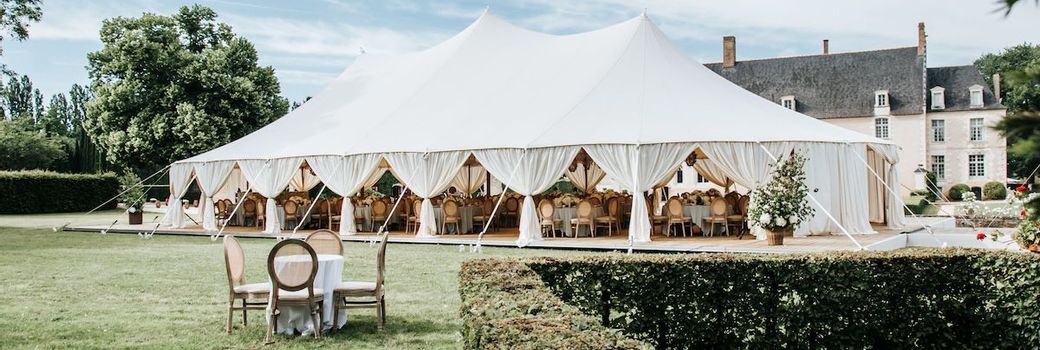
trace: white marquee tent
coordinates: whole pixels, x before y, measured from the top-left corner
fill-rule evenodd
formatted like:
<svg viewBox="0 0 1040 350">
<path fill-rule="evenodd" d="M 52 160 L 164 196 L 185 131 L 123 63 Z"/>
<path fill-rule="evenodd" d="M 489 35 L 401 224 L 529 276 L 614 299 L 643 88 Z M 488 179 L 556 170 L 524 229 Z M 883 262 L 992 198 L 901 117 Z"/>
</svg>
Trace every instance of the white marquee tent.
<svg viewBox="0 0 1040 350">
<path fill-rule="evenodd" d="M 898 185 L 894 164 L 898 162 L 896 147 L 889 142 L 840 128 L 784 108 L 740 88 L 683 54 L 645 15 L 603 29 L 571 35 L 551 35 L 519 28 L 487 12 L 459 34 L 425 51 L 395 55 L 364 54 L 310 101 L 264 128 L 217 149 L 174 163 L 171 167 L 171 203 L 177 203 L 195 177 L 204 193 L 218 193 L 236 164 L 252 190 L 270 199 L 283 192 L 305 161 L 324 185 L 343 196 L 356 193 L 384 159 L 398 179 L 424 200 L 419 236 L 433 235 L 435 223 L 429 198 L 443 192 L 454 180 L 471 154 L 492 176 L 524 196 L 519 246 L 540 238 L 532 195 L 544 191 L 563 175 L 579 150 L 584 149 L 604 173 L 632 193 L 641 193 L 673 175 L 679 164 L 696 150 L 717 178 L 728 178 L 749 189 L 767 180 L 772 157 L 796 150 L 810 156 L 808 180 L 822 208 L 809 229 L 814 232 L 838 232 L 837 223 L 852 233 L 871 233 L 870 214 L 881 209 L 889 226 L 902 226 L 903 212 L 894 193 L 868 191 L 870 158 L 891 188 Z M 650 226 L 643 197 L 635 194 L 629 234 L 633 242 L 650 241 Z M 183 227 L 182 212 L 174 205 L 164 223 Z M 268 219 L 266 232 L 278 232 L 278 222 Z M 268 218 L 276 218 L 272 199 L 268 200 Z M 343 234 L 352 234 L 353 225 L 342 225 Z M 344 201 L 344 213 L 352 213 L 349 201 Z"/>
</svg>

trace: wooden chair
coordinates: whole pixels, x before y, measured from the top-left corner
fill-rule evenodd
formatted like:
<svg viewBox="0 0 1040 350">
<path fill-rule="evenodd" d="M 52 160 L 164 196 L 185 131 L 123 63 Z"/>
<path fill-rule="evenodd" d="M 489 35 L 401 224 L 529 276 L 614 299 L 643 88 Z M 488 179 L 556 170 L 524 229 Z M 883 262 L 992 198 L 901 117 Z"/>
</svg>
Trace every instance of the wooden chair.
<svg viewBox="0 0 1040 350">
<path fill-rule="evenodd" d="M 557 223 L 562 223 L 562 220 L 555 218 L 555 206 L 551 200 L 547 199 L 542 199 L 538 205 L 538 211 L 540 218 L 540 229 L 545 237 L 545 233 L 544 229 L 548 227 L 550 230 L 549 234 L 553 237 L 557 237 Z"/>
<path fill-rule="evenodd" d="M 375 308 L 378 320 L 377 326 L 380 331 L 384 328 L 386 318 L 384 281 L 386 248 L 389 234 L 385 232 L 381 237 L 377 255 L 377 273 L 375 282 L 359 281 L 348 281 L 342 282 L 335 288 L 333 293 L 334 315 L 333 324 L 338 326 L 338 314 L 340 309 L 353 308 Z"/>
<path fill-rule="evenodd" d="M 406 233 L 410 232 L 409 231 L 409 227 L 414 227 L 414 232 L 417 232 L 420 222 L 420 217 L 422 205 L 422 199 L 417 199 L 412 202 L 412 215 L 408 217 L 406 224 Z"/>
<path fill-rule="evenodd" d="M 256 226 L 262 228 L 266 227 L 266 209 L 265 211 L 266 205 L 264 199 L 259 199 L 259 197 L 256 201 L 257 209 L 256 215 L 257 217 L 256 222 Z"/>
<path fill-rule="evenodd" d="M 605 215 L 595 218 L 596 227 L 597 229 L 601 226 L 606 226 L 608 230 L 608 236 L 612 236 L 612 228 L 616 228 L 617 231 L 620 231 L 619 218 L 619 202 L 617 198 L 612 198 L 607 200 L 606 211 Z"/>
<path fill-rule="evenodd" d="M 247 198 L 243 204 L 243 221 L 244 225 L 255 225 L 258 220 L 257 211 L 257 203 L 253 200 Z"/>
<path fill-rule="evenodd" d="M 738 199 L 735 214 L 727 216 L 727 226 L 736 226 L 738 234 L 738 239 L 742 239 L 742 237 L 747 230 L 747 216 L 750 197 L 748 196 L 742 196 Z"/>
<path fill-rule="evenodd" d="M 479 223 L 482 231 L 485 226 L 492 225 L 493 221 L 491 215 L 495 205 L 493 200 L 482 200 L 479 206 L 481 210 L 480 214 L 474 215 L 473 220 L 474 224 Z M 487 231 L 491 231 L 490 229 Z"/>
<path fill-rule="evenodd" d="M 710 210 L 710 215 L 704 218 L 703 220 L 706 225 L 710 225 L 710 235 L 714 237 L 715 231 L 715 225 L 720 224 L 722 225 L 727 235 L 729 234 L 728 227 L 728 221 L 726 211 L 726 200 L 722 198 L 716 198 L 711 201 Z"/>
<path fill-rule="evenodd" d="M 587 200 L 595 207 L 601 206 L 602 203 L 600 198 L 596 197 L 592 197 Z"/>
<path fill-rule="evenodd" d="M 518 200 L 514 197 L 510 197 L 505 200 L 504 209 L 501 214 L 502 219 L 510 218 L 509 219 L 510 224 L 518 224 L 519 212 L 519 204 Z"/>
<path fill-rule="evenodd" d="M 314 209 L 312 209 L 312 213 L 310 215 L 310 224 L 319 229 L 324 228 L 324 224 L 327 222 L 329 214 L 328 199 L 318 199 L 314 205 Z"/>
<path fill-rule="evenodd" d="M 314 250 L 318 254 L 338 255 L 342 256 L 343 250 L 342 240 L 338 234 L 328 229 L 322 229 L 311 233 L 307 236 L 305 240 Z"/>
<path fill-rule="evenodd" d="M 407 197 L 400 199 L 400 203 L 397 212 L 399 222 L 406 224 L 412 210 L 411 206 L 409 205 L 410 201 Z"/>
<path fill-rule="evenodd" d="M 228 311 L 226 327 L 226 332 L 230 334 L 232 329 L 232 320 L 234 312 L 238 310 L 242 311 L 243 326 L 247 325 L 247 310 L 265 310 L 268 303 L 268 299 L 271 289 L 271 283 L 245 283 L 245 261 L 243 249 L 235 236 L 225 236 L 223 243 L 229 290 Z M 241 300 L 241 306 L 235 306 L 235 300 Z"/>
<path fill-rule="evenodd" d="M 461 225 L 460 227 L 461 218 L 458 205 L 454 200 L 450 200 L 443 201 L 442 208 L 444 217 L 441 223 L 440 232 L 443 233 L 447 233 L 446 229 L 448 225 L 452 224 L 455 225 L 456 234 L 461 234 Z"/>
<path fill-rule="evenodd" d="M 683 236 L 686 237 L 688 232 L 692 236 L 692 219 L 686 217 L 683 209 L 682 202 L 678 199 L 673 197 L 666 202 L 667 220 L 667 230 L 666 234 L 670 234 L 674 225 L 680 225 L 680 231 Z"/>
<path fill-rule="evenodd" d="M 648 216 L 651 223 L 651 235 L 654 232 L 656 227 L 663 226 L 667 221 L 668 216 L 664 215 L 658 215 L 654 214 L 654 202 L 652 198 L 647 198 L 645 201 L 647 209 Z M 667 232 L 662 233 L 666 234 Z"/>
<path fill-rule="evenodd" d="M 270 305 L 270 318 L 265 342 L 270 344 L 273 335 L 277 330 L 277 322 L 282 306 L 304 306 L 309 308 L 315 338 L 321 338 L 322 316 L 321 310 L 323 303 L 324 290 L 314 287 L 314 281 L 318 268 L 318 260 L 317 255 L 312 247 L 304 241 L 296 239 L 285 239 L 275 244 L 270 253 L 267 261 L 269 277 L 272 283 Z M 287 268 L 277 269 L 274 261 L 279 258 L 297 258 L 301 256 L 305 257 L 303 261 L 291 263 Z"/>
<path fill-rule="evenodd" d="M 373 202 L 371 206 L 371 219 L 373 227 L 372 230 L 377 230 L 377 227 L 380 227 L 386 221 L 388 214 L 388 204 L 384 200 L 380 199 Z"/>
<path fill-rule="evenodd" d="M 327 203 L 329 215 L 328 218 L 329 223 L 328 225 L 330 230 L 338 231 L 342 221 L 342 198 L 331 198 Z"/>
<path fill-rule="evenodd" d="M 287 227 L 295 227 L 299 222 L 299 207 L 297 202 L 292 200 L 288 200 L 283 203 L 283 208 L 285 215 L 285 222 L 281 224 Z M 292 221 L 292 226 L 288 225 Z"/>
<path fill-rule="evenodd" d="M 578 237 L 578 228 L 583 225 L 588 226 L 590 230 L 590 236 L 595 237 L 594 219 L 592 213 L 592 204 L 586 200 L 582 200 L 578 205 L 576 211 L 576 217 L 571 219 L 572 231 L 575 237 Z"/>
</svg>

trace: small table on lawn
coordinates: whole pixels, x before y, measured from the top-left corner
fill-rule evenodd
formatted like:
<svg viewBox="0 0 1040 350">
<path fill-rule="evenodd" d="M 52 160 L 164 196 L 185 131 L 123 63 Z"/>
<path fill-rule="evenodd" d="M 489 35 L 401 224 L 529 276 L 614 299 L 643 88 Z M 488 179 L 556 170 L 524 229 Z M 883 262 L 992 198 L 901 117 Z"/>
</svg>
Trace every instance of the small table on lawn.
<svg viewBox="0 0 1040 350">
<path fill-rule="evenodd" d="M 335 287 L 342 282 L 342 278 L 344 258 L 340 255 L 328 254 L 318 254 L 318 270 L 314 280 L 314 288 L 324 290 L 324 296 L 322 313 L 323 321 L 323 330 L 332 328 L 333 313 L 332 315 L 333 300 L 332 293 Z M 291 335 L 297 332 L 305 335 L 314 334 L 308 307 L 296 306 L 283 306 L 279 308 L 281 312 L 278 318 L 277 331 L 282 334 Z M 303 271 L 309 268 L 299 266 L 310 264 L 310 257 L 304 255 L 281 256 L 274 260 L 274 267 L 280 271 L 284 271 L 288 269 L 296 269 Z M 338 328 L 346 324 L 346 312 L 341 309 Z M 267 312 L 267 318 L 270 323 L 270 303 Z"/>
</svg>

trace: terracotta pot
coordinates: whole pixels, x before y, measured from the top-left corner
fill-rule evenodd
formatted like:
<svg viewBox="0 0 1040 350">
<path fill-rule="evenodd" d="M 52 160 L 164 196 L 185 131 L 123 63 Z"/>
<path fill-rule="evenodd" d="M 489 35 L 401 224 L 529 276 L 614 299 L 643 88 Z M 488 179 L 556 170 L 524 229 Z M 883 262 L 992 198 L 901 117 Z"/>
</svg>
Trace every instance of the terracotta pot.
<svg viewBox="0 0 1040 350">
<path fill-rule="evenodd" d="M 766 230 L 767 236 L 767 245 L 772 246 L 778 246 L 783 245 L 784 236 L 793 236 L 793 230 L 789 229 L 779 229 L 777 230 Z"/>
<path fill-rule="evenodd" d="M 132 213 L 128 213 L 129 217 L 128 222 L 129 220 L 129 224 L 134 225 L 139 225 L 143 223 L 143 212 L 139 211 Z"/>
</svg>

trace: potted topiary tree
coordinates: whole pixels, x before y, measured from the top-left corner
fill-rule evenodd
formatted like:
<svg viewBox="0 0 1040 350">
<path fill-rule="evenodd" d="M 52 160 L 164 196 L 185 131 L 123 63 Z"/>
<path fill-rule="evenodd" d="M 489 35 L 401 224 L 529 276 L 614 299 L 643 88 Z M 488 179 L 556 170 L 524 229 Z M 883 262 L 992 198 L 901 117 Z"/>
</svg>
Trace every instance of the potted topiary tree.
<svg viewBox="0 0 1040 350">
<path fill-rule="evenodd" d="M 804 169 L 805 157 L 793 152 L 789 157 L 778 159 L 770 179 L 766 184 L 755 189 L 751 196 L 752 203 L 749 207 L 748 218 L 749 223 L 753 226 L 759 227 L 767 231 L 768 245 L 782 245 L 784 235 L 792 234 L 795 228 L 806 219 L 813 215 L 814 210 L 807 201 L 808 191 Z"/>
<path fill-rule="evenodd" d="M 119 178 L 123 191 L 121 198 L 122 203 L 126 206 L 129 217 L 128 220 L 130 225 L 138 225 L 143 223 L 143 206 L 145 199 L 145 194 L 144 187 L 140 185 L 141 180 L 137 175 L 131 172 L 128 172 Z"/>
</svg>

